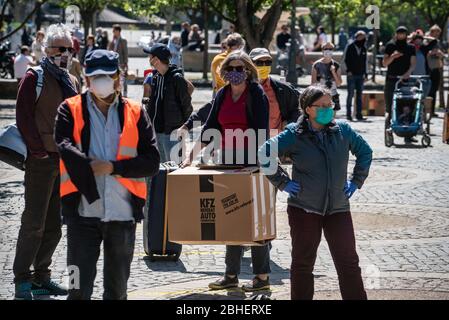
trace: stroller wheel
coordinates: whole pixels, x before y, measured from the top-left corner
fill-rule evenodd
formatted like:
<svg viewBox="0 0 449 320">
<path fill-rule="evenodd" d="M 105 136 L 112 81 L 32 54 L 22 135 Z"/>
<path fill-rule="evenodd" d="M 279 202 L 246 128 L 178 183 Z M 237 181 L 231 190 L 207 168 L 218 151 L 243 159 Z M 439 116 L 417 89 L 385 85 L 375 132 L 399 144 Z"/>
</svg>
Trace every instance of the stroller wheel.
<svg viewBox="0 0 449 320">
<path fill-rule="evenodd" d="M 430 136 L 426 135 L 424 135 L 421 140 L 422 145 L 425 147 L 429 147 L 431 143 L 431 139 Z"/>
<path fill-rule="evenodd" d="M 386 147 L 390 147 L 394 145 L 394 139 L 393 134 L 391 130 L 392 129 L 385 129 L 384 136 L 385 145 Z"/>
</svg>

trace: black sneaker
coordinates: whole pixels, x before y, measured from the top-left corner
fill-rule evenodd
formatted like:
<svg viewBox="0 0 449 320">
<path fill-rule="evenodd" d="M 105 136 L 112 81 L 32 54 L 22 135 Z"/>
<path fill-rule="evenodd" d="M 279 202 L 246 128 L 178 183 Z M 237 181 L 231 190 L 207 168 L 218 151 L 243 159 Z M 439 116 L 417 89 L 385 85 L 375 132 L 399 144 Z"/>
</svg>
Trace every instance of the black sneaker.
<svg viewBox="0 0 449 320">
<path fill-rule="evenodd" d="M 233 278 L 230 277 L 226 275 L 224 277 L 216 281 L 209 284 L 209 288 L 213 290 L 221 290 L 229 288 L 233 288 L 238 287 L 238 285 L 239 281 L 237 276 L 236 276 Z"/>
<path fill-rule="evenodd" d="M 68 290 L 63 286 L 58 284 L 51 280 L 42 283 L 35 281 L 32 282 L 32 285 L 31 290 L 34 296 L 41 295 L 59 295 L 61 296 L 68 295 Z"/>
<path fill-rule="evenodd" d="M 263 280 L 256 276 L 251 282 L 247 284 L 242 286 L 242 289 L 246 292 L 251 292 L 263 290 L 269 290 L 270 288 L 269 276 L 266 280 Z"/>
<path fill-rule="evenodd" d="M 349 121 L 353 121 L 353 120 L 352 116 L 348 115 L 350 116 L 346 116 L 346 119 Z"/>
<path fill-rule="evenodd" d="M 355 118 L 359 121 L 366 121 L 367 119 L 362 116 L 358 116 Z"/>
</svg>

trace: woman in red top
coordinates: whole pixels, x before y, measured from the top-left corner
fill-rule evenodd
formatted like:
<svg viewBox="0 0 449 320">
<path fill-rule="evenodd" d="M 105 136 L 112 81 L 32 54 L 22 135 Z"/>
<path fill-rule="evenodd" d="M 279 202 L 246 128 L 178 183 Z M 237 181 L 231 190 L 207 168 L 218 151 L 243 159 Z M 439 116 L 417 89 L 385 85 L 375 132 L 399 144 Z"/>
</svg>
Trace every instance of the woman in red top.
<svg viewBox="0 0 449 320">
<path fill-rule="evenodd" d="M 182 166 L 190 165 L 191 161 L 195 158 L 197 151 L 205 147 L 212 137 L 221 139 L 220 146 L 222 163 L 229 164 L 257 165 L 257 146 L 263 143 L 268 137 L 269 110 L 268 100 L 264 93 L 263 89 L 258 82 L 258 74 L 255 66 L 248 55 L 241 51 L 236 51 L 227 56 L 221 66 L 220 75 L 228 84 L 219 90 L 213 102 L 212 108 L 201 133 L 201 148 L 194 147 L 190 156 L 183 162 Z M 270 245 L 251 247 L 253 272 L 256 275 L 252 283 L 242 286 L 245 291 L 265 290 L 269 288 L 270 258 L 269 253 Z M 240 271 L 241 260 L 243 255 L 243 246 L 226 246 L 226 269 L 225 276 L 217 281 L 209 284 L 209 288 L 218 290 L 238 286 L 238 275 Z M 209 134 L 213 129 L 217 134 Z"/>
</svg>

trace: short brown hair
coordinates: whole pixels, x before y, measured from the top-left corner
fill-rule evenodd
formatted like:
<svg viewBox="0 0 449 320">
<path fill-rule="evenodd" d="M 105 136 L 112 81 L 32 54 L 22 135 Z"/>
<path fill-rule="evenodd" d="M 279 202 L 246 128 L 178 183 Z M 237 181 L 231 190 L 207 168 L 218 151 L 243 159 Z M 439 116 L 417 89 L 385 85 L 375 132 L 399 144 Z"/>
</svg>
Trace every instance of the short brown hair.
<svg viewBox="0 0 449 320">
<path fill-rule="evenodd" d="M 229 65 L 231 61 L 239 60 L 243 62 L 245 66 L 245 68 L 247 72 L 247 80 L 251 82 L 257 82 L 258 80 L 258 72 L 256 67 L 252 61 L 248 54 L 247 54 L 243 51 L 235 51 L 231 53 L 230 53 L 222 63 L 220 67 L 220 77 L 224 79 L 227 72 L 226 69 Z"/>
<path fill-rule="evenodd" d="M 89 34 L 86 39 L 87 40 L 93 40 L 95 43 L 95 36 L 91 34 Z"/>
<path fill-rule="evenodd" d="M 120 25 L 116 24 L 115 23 L 112 27 L 114 32 L 115 30 L 116 32 L 116 30 L 120 32 L 121 32 L 122 29 Z"/>
<path fill-rule="evenodd" d="M 242 36 L 238 33 L 231 33 L 233 34 L 229 34 L 225 40 L 227 45 L 228 49 L 232 47 L 238 46 L 239 48 L 243 48 L 245 45 L 245 41 Z"/>
</svg>

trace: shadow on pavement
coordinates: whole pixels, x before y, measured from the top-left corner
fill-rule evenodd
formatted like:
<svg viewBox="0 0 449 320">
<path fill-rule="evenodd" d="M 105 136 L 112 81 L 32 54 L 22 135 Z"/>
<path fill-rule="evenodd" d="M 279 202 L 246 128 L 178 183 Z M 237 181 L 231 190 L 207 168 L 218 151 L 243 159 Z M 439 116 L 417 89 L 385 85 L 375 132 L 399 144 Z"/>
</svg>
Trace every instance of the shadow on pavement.
<svg viewBox="0 0 449 320">
<path fill-rule="evenodd" d="M 146 256 L 142 259 L 146 262 L 145 263 L 149 270 L 156 271 L 176 271 L 184 273 L 188 272 L 187 271 L 185 267 L 185 266 L 181 260 L 176 261 L 170 261 L 169 259 L 159 258 L 155 261 L 150 261 L 150 257 Z"/>
<path fill-rule="evenodd" d="M 423 145 L 413 144 L 394 144 L 394 147 L 400 149 L 421 149 L 432 148 L 433 146 L 431 145 L 427 147 L 421 146 Z"/>
<path fill-rule="evenodd" d="M 269 290 L 264 290 L 252 293 L 245 293 L 242 289 L 238 288 L 234 288 L 232 289 L 223 290 L 217 291 L 209 291 L 206 293 L 194 293 L 176 297 L 171 300 L 254 300 L 257 296 L 264 295 L 271 298 L 272 292 Z"/>
</svg>

